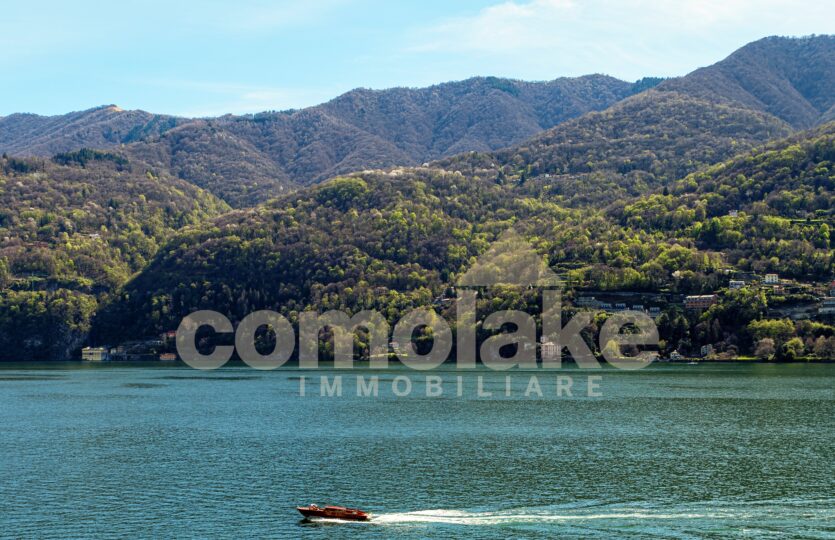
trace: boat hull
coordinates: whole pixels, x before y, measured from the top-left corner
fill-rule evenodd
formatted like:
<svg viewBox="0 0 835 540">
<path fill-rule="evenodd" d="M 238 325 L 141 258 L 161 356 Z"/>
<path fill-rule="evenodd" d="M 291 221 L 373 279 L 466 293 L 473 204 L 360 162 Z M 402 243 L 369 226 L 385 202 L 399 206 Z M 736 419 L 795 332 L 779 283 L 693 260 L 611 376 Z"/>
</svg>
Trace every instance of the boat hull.
<svg viewBox="0 0 835 540">
<path fill-rule="evenodd" d="M 297 510 L 307 519 L 317 518 L 346 520 L 355 521 L 368 521 L 372 518 L 369 513 L 358 510 L 338 507 L 313 508 L 307 507 L 297 507 Z"/>
</svg>

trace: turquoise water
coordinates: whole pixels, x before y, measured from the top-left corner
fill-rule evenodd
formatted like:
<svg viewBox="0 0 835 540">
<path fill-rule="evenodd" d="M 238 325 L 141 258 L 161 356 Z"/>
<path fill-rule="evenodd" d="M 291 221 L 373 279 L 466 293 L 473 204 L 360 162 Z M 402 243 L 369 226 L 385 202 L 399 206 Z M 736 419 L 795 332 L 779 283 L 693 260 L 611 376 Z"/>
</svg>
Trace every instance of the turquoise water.
<svg viewBox="0 0 835 540">
<path fill-rule="evenodd" d="M 587 372 L 573 371 L 574 397 L 556 397 L 553 375 L 539 375 L 544 397 L 523 396 L 531 373 L 514 373 L 509 397 L 505 395 L 505 373 L 479 372 L 488 398 L 478 398 L 475 375 L 464 377 L 462 397 L 456 395 L 455 372 L 443 372 L 445 394 L 427 399 L 422 374 L 401 370 L 380 371 L 380 397 L 356 397 L 355 372 L 345 377 L 342 397 L 320 397 L 319 373 L 310 374 L 305 397 L 299 397 L 299 370 L 260 372 L 242 367 L 204 373 L 181 367 L 122 367 L 115 365 L 38 369 L 0 368 L 0 537 L 405 538 L 726 538 L 834 538 L 835 529 L 835 365 L 756 365 L 661 365 L 637 372 L 602 371 L 598 398 L 585 393 Z M 372 523 L 302 523 L 293 506 L 307 503 L 353 505 L 375 512 Z M 400 374 L 412 377 L 412 394 L 401 398 L 392 395 L 391 380 Z"/>
</svg>

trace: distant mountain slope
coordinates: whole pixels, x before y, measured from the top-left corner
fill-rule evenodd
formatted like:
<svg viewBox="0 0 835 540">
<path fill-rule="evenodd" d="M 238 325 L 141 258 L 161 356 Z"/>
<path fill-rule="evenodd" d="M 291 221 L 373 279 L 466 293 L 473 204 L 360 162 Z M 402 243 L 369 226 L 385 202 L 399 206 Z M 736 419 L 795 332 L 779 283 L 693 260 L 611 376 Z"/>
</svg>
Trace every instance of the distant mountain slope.
<svg viewBox="0 0 835 540">
<path fill-rule="evenodd" d="M 50 156 L 56 153 L 75 150 L 82 148 L 109 148 L 147 138 L 156 136 L 188 120 L 165 115 L 158 115 L 139 110 L 126 111 L 112 105 L 56 116 L 42 116 L 31 114 L 14 114 L 0 118 L 0 151 L 14 156 Z"/>
<path fill-rule="evenodd" d="M 167 132 L 158 140 L 129 145 L 123 150 L 132 157 L 160 171 L 167 172 L 198 186 L 237 206 L 246 206 L 278 196 L 295 187 L 295 183 L 288 177 L 287 173 L 270 158 L 245 139 L 234 135 L 217 125 L 216 120 L 197 120 L 185 124 Z"/>
<path fill-rule="evenodd" d="M 808 128 L 832 118 L 832 108 L 835 104 L 835 36 L 826 35 L 803 38 L 768 37 L 746 45 L 719 63 L 695 71 L 685 77 L 668 80 L 658 86 L 658 90 L 679 92 L 706 99 L 732 102 L 772 114 L 799 129 Z"/>
<path fill-rule="evenodd" d="M 629 83 L 600 75 L 533 83 L 493 78 L 476 78 L 419 89 L 353 90 L 325 104 L 301 110 L 193 120 L 175 119 L 108 107 L 51 119 L 16 114 L 0 120 L 0 149 L 32 154 L 81 146 L 113 146 L 128 143 L 124 152 L 163 173 L 170 173 L 208 190 L 236 207 L 250 206 L 303 186 L 353 171 L 415 165 L 441 158 L 439 166 L 496 181 L 526 183 L 531 191 L 576 204 L 607 202 L 627 194 L 638 194 L 795 130 L 810 127 L 835 116 L 835 36 L 815 36 L 806 38 L 767 38 L 745 46 L 722 61 L 680 78 L 664 81 L 650 79 Z"/>
<path fill-rule="evenodd" d="M 740 155 L 732 159 L 692 174 L 674 183 L 670 190 L 679 205 L 686 205 L 694 208 L 700 204 L 704 205 L 707 217 L 724 216 L 733 210 L 764 215 L 777 215 L 796 219 L 835 218 L 835 125 L 835 121 L 772 143 L 754 152 Z"/>
<path fill-rule="evenodd" d="M 138 335 L 155 331 L 155 325 L 174 329 L 182 313 L 189 312 L 198 304 L 228 313 L 236 321 L 252 310 L 272 307 L 285 313 L 301 311 L 310 306 L 326 309 L 361 305 L 392 315 L 404 309 L 430 304 L 453 275 L 508 223 L 502 221 L 524 209 L 508 190 L 493 183 L 477 181 L 437 169 L 420 168 L 388 174 L 376 171 L 332 179 L 251 209 L 237 210 L 179 237 L 127 286 L 121 298 L 99 317 L 98 339 L 117 339 L 126 332 Z"/>
<path fill-rule="evenodd" d="M 360 89 L 345 94 L 321 106 L 328 114 L 358 128 L 392 142 L 413 159 L 421 161 L 470 150 L 485 151 L 494 150 L 525 139 L 545 129 L 591 110 L 601 110 L 633 93 L 634 85 L 602 75 L 592 75 L 576 78 L 563 78 L 541 84 L 489 77 L 449 83 L 421 89 L 398 88 L 384 91 Z"/>
<path fill-rule="evenodd" d="M 713 102 L 678 93 L 651 90 L 627 99 L 605 111 L 590 113 L 549 130 L 518 146 L 488 154 L 468 153 L 439 161 L 435 165 L 450 170 L 456 170 L 468 175 L 516 185 L 531 194 L 573 205 L 603 205 L 626 196 L 640 195 L 707 165 L 713 164 L 750 149 L 766 141 L 788 135 L 791 127 L 771 115 L 738 105 Z"/>
<path fill-rule="evenodd" d="M 723 61 L 680 78 L 664 81 L 656 87 L 626 99 L 601 112 L 591 112 L 556 126 L 519 145 L 496 152 L 463 154 L 438 161 L 437 166 L 483 178 L 523 185 L 528 192 L 574 205 L 607 204 L 626 196 L 640 195 L 701 168 L 724 160 L 774 139 L 786 136 L 795 129 L 814 125 L 831 116 L 835 92 L 835 38 L 827 35 L 804 38 L 767 38 L 747 45 Z"/>
<path fill-rule="evenodd" d="M 189 124 L 146 143 L 158 157 L 171 156 L 170 162 L 160 161 L 177 174 L 220 195 L 234 206 L 247 206 L 280 194 L 287 187 L 315 183 L 336 175 L 357 170 L 415 164 L 466 150 L 492 150 L 523 140 L 555 124 L 588 111 L 601 109 L 631 94 L 636 85 L 599 75 L 534 83 L 493 78 L 477 78 L 420 89 L 354 90 L 322 105 L 297 111 L 265 113 L 249 116 L 228 116 Z M 247 149 L 229 153 L 229 145 Z"/>
<path fill-rule="evenodd" d="M 362 89 L 351 91 L 327 103 L 301 110 L 193 120 L 159 116 L 139 111 L 122 111 L 110 106 L 58 117 L 15 115 L 0 119 L 0 150 L 15 155 L 44 155 L 86 147 L 108 148 L 138 140 L 127 151 L 215 193 L 236 206 L 246 206 L 280 194 L 285 189 L 317 182 L 343 172 L 397 165 L 411 165 L 468 150 L 492 150 L 516 143 L 560 122 L 592 110 L 600 110 L 658 81 L 651 79 L 632 84 L 599 74 L 575 78 L 563 78 L 548 82 L 527 82 L 494 78 L 476 78 L 419 89 L 399 88 L 377 91 Z"/>
</svg>

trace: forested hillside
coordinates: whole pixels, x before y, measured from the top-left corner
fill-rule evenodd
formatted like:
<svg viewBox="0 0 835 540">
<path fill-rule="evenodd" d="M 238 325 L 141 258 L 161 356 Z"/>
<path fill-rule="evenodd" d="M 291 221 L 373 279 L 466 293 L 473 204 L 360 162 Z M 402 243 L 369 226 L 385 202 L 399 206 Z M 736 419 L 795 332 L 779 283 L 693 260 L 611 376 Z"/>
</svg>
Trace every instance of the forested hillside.
<svg viewBox="0 0 835 540">
<path fill-rule="evenodd" d="M 604 111 L 585 115 L 550 130 L 521 145 L 490 154 L 469 153 L 439 161 L 438 166 L 470 175 L 523 187 L 528 193 L 575 206 L 605 204 L 623 197 L 643 194 L 707 165 L 713 164 L 750 149 L 766 141 L 788 135 L 791 131 L 789 126 L 772 116 L 749 109 L 707 101 L 672 92 L 651 90 L 626 100 Z"/>
<path fill-rule="evenodd" d="M 803 39 L 795 39 L 779 37 L 768 37 L 746 45 L 719 63 L 695 71 L 687 76 L 666 81 L 657 88 L 662 91 L 674 91 L 705 99 L 737 104 L 768 113 L 799 129 L 809 128 L 831 119 L 835 100 L 835 36 L 814 36 Z"/>
<path fill-rule="evenodd" d="M 492 150 L 519 142 L 547 128 L 589 111 L 602 109 L 634 93 L 658 83 L 660 79 L 646 79 L 634 84 L 599 75 L 542 82 L 526 82 L 492 77 L 472 79 L 416 89 L 400 88 L 380 90 L 355 89 L 325 104 L 296 111 L 272 112 L 241 116 L 229 115 L 212 119 L 184 119 L 151 114 L 140 111 L 124 111 L 112 106 L 56 117 L 13 115 L 0 119 L 0 150 L 13 155 L 47 155 L 83 147 L 110 148 L 128 144 L 127 152 L 157 168 L 166 169 L 240 207 L 261 202 L 298 186 L 318 182 L 340 173 L 399 165 L 411 165 L 468 150 Z"/>
<path fill-rule="evenodd" d="M 166 176 L 158 176 L 152 171 L 117 154 L 85 150 L 57 155 L 54 160 L 0 158 L 0 359 L 39 358 L 62 358 L 85 340 L 92 316 L 134 273 L 144 268 L 175 230 L 202 222 L 229 209 L 223 202 L 184 181 Z"/>
<path fill-rule="evenodd" d="M 216 309 L 237 320 L 255 309 L 275 309 L 293 319 L 304 309 L 377 309 L 393 319 L 409 308 L 434 302 L 500 233 L 513 224 L 576 289 L 664 292 L 683 294 L 709 293 L 727 286 L 728 276 L 739 271 L 776 272 L 801 279 L 824 280 L 831 276 L 835 262 L 829 236 L 835 179 L 835 126 L 831 125 L 675 181 L 664 193 L 622 201 L 602 211 L 592 207 L 568 209 L 543 196 L 531 196 L 523 187 L 431 168 L 406 169 L 385 173 L 360 173 L 336 179 L 252 210 L 233 212 L 208 226 L 177 236 L 125 291 L 120 302 L 101 318 L 103 339 L 127 328 L 134 334 L 151 333 L 176 326 L 181 317 L 198 308 Z M 749 322 L 765 317 L 768 300 L 753 289 L 729 293 L 729 302 L 706 315 L 712 343 L 724 340 L 738 350 L 754 345 L 743 332 Z M 676 348 L 686 335 L 688 345 L 705 338 L 696 327 L 704 321 L 672 309 L 670 317 L 684 317 L 688 330 L 669 345 Z M 530 307 L 530 299 L 509 294 L 506 304 Z M 728 207 L 739 211 L 736 218 L 726 217 Z"/>
<path fill-rule="evenodd" d="M 801 39 L 776 37 L 764 39 L 745 46 L 721 62 L 695 71 L 683 77 L 664 81 L 655 88 L 624 100 L 601 112 L 592 112 L 561 124 L 521 144 L 498 152 L 461 154 L 438 162 L 441 167 L 481 177 L 528 186 L 529 193 L 548 197 L 570 205 L 606 204 L 624 197 L 646 193 L 690 173 L 789 134 L 796 128 L 807 128 L 825 120 L 835 102 L 835 39 L 831 36 L 815 36 Z"/>
<path fill-rule="evenodd" d="M 56 116 L 41 116 L 33 114 L 14 114 L 0 118 L 0 152 L 18 156 L 37 156 L 48 157 L 60 152 L 73 151 L 83 148 L 113 148 L 124 144 L 155 137 L 176 126 L 187 121 L 186 119 L 134 110 L 126 111 L 114 105 L 109 105 Z"/>
<path fill-rule="evenodd" d="M 236 207 L 250 206 L 334 176 L 360 170 L 416 165 L 454 155 L 440 167 L 521 182 L 548 174 L 546 181 L 535 181 L 550 196 L 561 196 L 567 204 L 580 204 L 638 194 L 795 130 L 808 128 L 832 118 L 835 101 L 835 37 L 815 36 L 807 38 L 767 38 L 747 45 L 719 63 L 667 81 L 649 78 L 631 84 L 601 74 L 536 83 L 486 77 L 416 89 L 354 90 L 321 105 L 300 110 L 206 119 L 183 119 L 108 107 L 57 117 L 14 115 L 0 119 L 0 152 L 41 155 L 84 147 L 122 147 L 128 155 L 206 189 Z"/>
</svg>

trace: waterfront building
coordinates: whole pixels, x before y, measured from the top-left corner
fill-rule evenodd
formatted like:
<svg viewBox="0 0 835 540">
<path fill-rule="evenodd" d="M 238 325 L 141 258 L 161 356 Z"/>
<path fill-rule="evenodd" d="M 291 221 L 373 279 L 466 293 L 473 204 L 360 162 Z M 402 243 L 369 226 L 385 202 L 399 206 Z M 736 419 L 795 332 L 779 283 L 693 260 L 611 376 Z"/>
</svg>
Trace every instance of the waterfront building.
<svg viewBox="0 0 835 540">
<path fill-rule="evenodd" d="M 101 362 L 109 360 L 109 356 L 107 348 L 103 347 L 84 347 L 82 350 L 82 361 Z"/>
<path fill-rule="evenodd" d="M 541 345 L 541 356 L 543 360 L 554 360 L 558 354 L 558 350 L 557 346 L 554 342 L 548 341 L 544 341 Z"/>
</svg>

